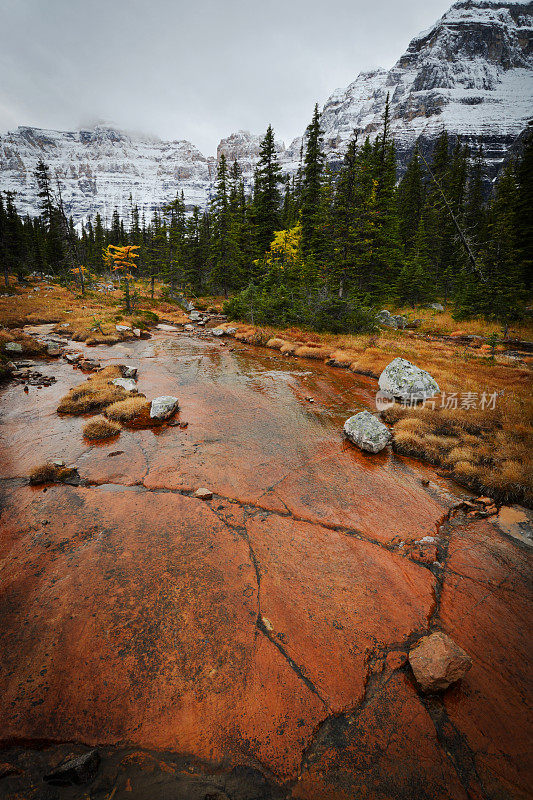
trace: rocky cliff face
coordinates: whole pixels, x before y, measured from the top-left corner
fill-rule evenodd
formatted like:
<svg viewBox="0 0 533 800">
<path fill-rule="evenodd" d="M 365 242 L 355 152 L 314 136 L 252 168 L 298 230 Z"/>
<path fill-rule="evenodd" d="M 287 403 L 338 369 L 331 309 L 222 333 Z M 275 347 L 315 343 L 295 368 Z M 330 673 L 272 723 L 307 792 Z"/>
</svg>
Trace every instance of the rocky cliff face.
<svg viewBox="0 0 533 800">
<path fill-rule="evenodd" d="M 128 216 L 132 200 L 148 220 L 153 209 L 170 200 L 183 190 L 187 206 L 204 205 L 207 189 L 215 176 L 215 158 L 205 158 L 189 141 L 164 142 L 156 138 L 131 135 L 106 126 L 97 126 L 93 129 L 70 132 L 51 131 L 19 126 L 17 131 L 0 136 L 0 190 L 16 192 L 16 204 L 20 211 L 31 214 L 38 213 L 37 185 L 33 174 L 38 161 L 42 158 L 60 182 L 64 204 L 68 214 L 79 220 L 99 211 L 104 219 L 109 220 L 115 206 L 123 218 Z"/>
<path fill-rule="evenodd" d="M 483 145 L 488 166 L 493 176 L 504 157 L 507 149 L 533 116 L 533 3 L 522 0 L 459 0 L 433 27 L 414 38 L 405 53 L 390 71 L 378 70 L 363 73 L 346 89 L 336 91 L 325 104 L 322 121 L 328 155 L 331 160 L 340 160 L 354 129 L 371 138 L 381 126 L 386 99 L 389 94 L 391 108 L 391 130 L 396 142 L 401 165 L 405 163 L 418 139 L 423 148 L 431 144 L 444 128 L 454 137 L 459 136 L 474 146 Z"/>
<path fill-rule="evenodd" d="M 401 170 L 417 142 L 427 151 L 443 129 L 475 146 L 482 145 L 490 175 L 494 177 L 509 148 L 531 119 L 533 104 L 533 3 L 528 0 L 458 0 L 436 24 L 413 39 L 406 52 L 392 68 L 361 73 L 351 85 L 332 94 L 323 108 L 322 124 L 329 162 L 339 163 L 354 129 L 373 138 L 380 129 L 387 95 L 391 105 L 391 128 L 397 147 Z M 77 221 L 99 211 L 108 220 L 115 207 L 127 218 L 131 197 L 148 219 L 151 211 L 183 190 L 187 206 L 206 205 L 216 171 L 216 159 L 202 155 L 191 143 L 184 141 L 165 142 L 158 139 L 131 135 L 102 125 L 93 129 L 74 132 L 56 132 L 24 127 L 0 137 L 0 189 L 16 191 L 18 208 L 25 213 L 38 213 L 37 193 L 33 172 L 39 158 L 43 158 L 60 180 L 66 209 Z M 216 158 L 224 153 L 230 164 L 236 159 L 240 163 L 246 183 L 250 187 L 262 137 L 241 130 L 220 141 Z M 299 168 L 302 139 L 296 138 L 286 150 L 280 142 L 278 148 L 283 169 L 289 174 Z"/>
</svg>

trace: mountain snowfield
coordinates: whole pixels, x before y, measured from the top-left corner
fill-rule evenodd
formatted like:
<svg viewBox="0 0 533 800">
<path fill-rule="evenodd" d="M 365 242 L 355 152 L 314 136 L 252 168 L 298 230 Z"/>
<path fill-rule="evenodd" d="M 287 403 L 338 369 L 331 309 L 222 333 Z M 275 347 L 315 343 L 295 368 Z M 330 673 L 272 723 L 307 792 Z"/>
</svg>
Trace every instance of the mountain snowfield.
<svg viewBox="0 0 533 800">
<path fill-rule="evenodd" d="M 459 0 L 428 30 L 413 38 L 406 52 L 390 70 L 363 71 L 349 87 L 335 91 L 324 105 L 321 122 L 328 161 L 341 162 L 348 140 L 356 129 L 361 138 L 375 136 L 380 129 L 387 95 L 390 99 L 391 131 L 397 145 L 400 166 L 403 170 L 416 142 L 426 151 L 443 129 L 475 146 L 482 145 L 490 176 L 495 175 L 513 141 L 519 136 L 533 116 L 533 3 L 528 0 Z M 90 130 L 63 132 L 24 127 L 0 136 L 0 189 L 15 192 L 19 211 L 32 215 L 39 212 L 37 193 L 33 172 L 39 159 L 43 159 L 60 182 L 65 209 L 78 222 L 99 211 L 108 222 L 115 207 L 127 219 L 132 201 L 148 219 L 153 211 L 183 190 L 187 206 L 206 206 L 216 172 L 216 161 L 223 152 L 230 163 L 236 158 L 250 187 L 262 137 L 242 130 L 220 141 L 216 157 L 206 157 L 191 143 L 180 140 L 169 142 L 152 137 L 129 134 L 106 126 L 97 126 Z M 279 160 L 286 174 L 294 173 L 300 164 L 302 137 L 295 139 L 287 149 L 278 143 Z"/>
</svg>

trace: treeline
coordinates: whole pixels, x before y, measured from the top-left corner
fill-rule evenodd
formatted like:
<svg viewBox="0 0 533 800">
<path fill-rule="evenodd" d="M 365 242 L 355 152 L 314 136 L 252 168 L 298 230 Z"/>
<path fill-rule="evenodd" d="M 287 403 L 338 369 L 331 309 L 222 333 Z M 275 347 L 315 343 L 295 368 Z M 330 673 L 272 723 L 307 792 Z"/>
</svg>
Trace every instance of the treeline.
<svg viewBox="0 0 533 800">
<path fill-rule="evenodd" d="M 452 145 L 444 131 L 428 158 L 416 149 L 402 179 L 397 184 L 397 164 L 387 105 L 382 128 L 373 142 L 353 135 L 340 168 L 333 171 L 326 165 L 318 106 L 305 135 L 300 169 L 289 179 L 281 173 L 271 126 L 263 139 L 251 194 L 246 192 L 239 165 L 220 157 L 212 199 L 204 213 L 197 207 L 187 214 L 182 194 L 145 220 L 133 203 L 126 221 L 115 211 L 108 229 L 98 214 L 77 231 L 64 212 L 59 187 L 53 187 L 47 166 L 41 163 L 36 173 L 42 212 L 36 219 L 18 217 L 12 194 L 0 202 L 0 253 L 5 271 L 22 275 L 33 271 L 63 273 L 82 264 L 93 275 L 105 271 L 102 254 L 106 245 L 139 245 L 139 275 L 162 279 L 171 288 L 198 294 L 214 293 L 231 297 L 226 307 L 231 314 L 263 322 L 300 324 L 333 330 L 361 329 L 371 319 L 374 307 L 390 303 L 415 305 L 439 300 L 452 303 L 457 317 L 481 314 L 507 325 L 519 317 L 532 282 L 533 136 L 527 137 L 521 159 L 507 161 L 487 199 L 483 152 L 472 152 L 458 140 Z"/>
</svg>

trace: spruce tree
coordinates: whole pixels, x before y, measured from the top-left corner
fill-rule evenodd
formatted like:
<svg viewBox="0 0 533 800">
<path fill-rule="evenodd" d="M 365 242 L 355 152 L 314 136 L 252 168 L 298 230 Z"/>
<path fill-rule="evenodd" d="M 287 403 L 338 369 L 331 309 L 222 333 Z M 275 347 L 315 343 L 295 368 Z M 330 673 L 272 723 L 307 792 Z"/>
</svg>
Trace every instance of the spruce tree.
<svg viewBox="0 0 533 800">
<path fill-rule="evenodd" d="M 533 285 L 533 128 L 530 127 L 525 140 L 523 152 L 517 171 L 517 179 L 518 183 L 517 190 L 515 225 L 516 229 L 516 243 L 524 281 L 530 290 Z"/>
<path fill-rule="evenodd" d="M 324 155 L 322 149 L 323 135 L 320 126 L 320 114 L 316 103 L 312 120 L 306 130 L 305 139 L 305 153 L 302 176 L 301 199 L 302 250 L 306 257 L 315 261 L 321 258 L 324 248 L 324 236 L 322 228 L 322 191 L 324 172 Z"/>
<path fill-rule="evenodd" d="M 280 228 L 280 215 L 281 195 L 279 186 L 282 181 L 281 169 L 279 165 L 272 126 L 269 125 L 265 136 L 260 145 L 259 159 L 256 170 L 254 198 L 254 215 L 255 219 L 258 254 L 262 255 L 268 250 L 272 241 L 274 231 Z"/>
</svg>

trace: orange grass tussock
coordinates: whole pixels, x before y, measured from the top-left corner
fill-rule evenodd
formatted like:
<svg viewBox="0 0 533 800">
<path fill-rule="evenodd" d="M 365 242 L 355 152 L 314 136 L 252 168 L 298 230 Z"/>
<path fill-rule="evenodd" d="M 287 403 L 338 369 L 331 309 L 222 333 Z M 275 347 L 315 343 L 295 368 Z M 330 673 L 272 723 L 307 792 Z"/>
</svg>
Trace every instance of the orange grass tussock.
<svg viewBox="0 0 533 800">
<path fill-rule="evenodd" d="M 102 416 L 97 416 L 87 422 L 83 429 L 83 433 L 84 437 L 90 440 L 100 440 L 110 438 L 116 436 L 120 433 L 121 426 L 115 422 L 109 420 Z"/>
</svg>

